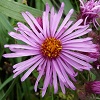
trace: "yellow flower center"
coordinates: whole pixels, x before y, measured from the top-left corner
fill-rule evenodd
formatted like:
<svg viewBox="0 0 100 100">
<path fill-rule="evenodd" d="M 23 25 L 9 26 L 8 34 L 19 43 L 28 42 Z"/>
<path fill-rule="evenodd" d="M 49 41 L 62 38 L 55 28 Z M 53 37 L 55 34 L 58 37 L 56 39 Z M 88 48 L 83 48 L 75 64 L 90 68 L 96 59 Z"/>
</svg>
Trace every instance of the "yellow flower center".
<svg viewBox="0 0 100 100">
<path fill-rule="evenodd" d="M 41 51 L 43 55 L 49 58 L 54 58 L 58 57 L 60 53 L 62 48 L 60 40 L 58 40 L 55 38 L 50 37 L 50 38 L 45 39 L 41 46 Z"/>
</svg>

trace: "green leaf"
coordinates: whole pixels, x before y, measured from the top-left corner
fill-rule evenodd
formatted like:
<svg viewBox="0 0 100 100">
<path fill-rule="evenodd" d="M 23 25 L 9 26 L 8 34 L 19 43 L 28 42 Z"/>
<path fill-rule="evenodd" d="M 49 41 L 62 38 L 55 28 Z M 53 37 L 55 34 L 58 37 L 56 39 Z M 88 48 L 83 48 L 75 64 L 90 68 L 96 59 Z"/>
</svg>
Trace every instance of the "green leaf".
<svg viewBox="0 0 100 100">
<path fill-rule="evenodd" d="M 91 79 L 94 80 L 96 79 L 96 75 L 94 74 L 90 71 L 89 71 Z"/>
<path fill-rule="evenodd" d="M 13 28 L 7 19 L 4 15 L 0 13 L 0 21 L 4 27 L 9 31 L 7 32 L 14 30 Z"/>
<path fill-rule="evenodd" d="M 23 1 L 27 1 L 25 0 L 17 0 L 17 2 L 22 3 Z"/>
<path fill-rule="evenodd" d="M 44 4 L 48 3 L 50 6 L 51 8 L 53 6 L 52 2 L 49 0 L 42 0 Z"/>
<path fill-rule="evenodd" d="M 36 4 L 36 8 L 40 10 L 44 10 L 44 3 L 40 0 L 35 0 Z"/>
<path fill-rule="evenodd" d="M 38 76 L 38 74 L 37 70 L 34 70 L 32 73 L 35 78 L 39 77 Z"/>
<path fill-rule="evenodd" d="M 2 54 L 5 52 L 3 51 L 8 49 L 4 49 L 4 45 L 8 43 L 8 41 L 11 41 L 11 43 L 14 43 L 14 39 L 9 36 L 8 33 L 9 31 L 13 31 L 14 30 L 10 23 L 9 22 L 6 16 L 0 13 L 0 51 L 1 49 L 0 54 L 0 61 L 2 57 Z"/>
<path fill-rule="evenodd" d="M 1 23 L 0 21 L 0 61 L 2 57 L 2 55 L 4 52 L 4 44 L 8 42 L 7 41 L 6 37 L 8 37 L 8 36 L 7 32 L 5 28 Z"/>
<path fill-rule="evenodd" d="M 22 94 L 21 87 L 19 83 L 16 84 L 17 92 L 17 97 L 16 95 L 17 99 L 18 100 L 22 100 L 22 96 L 24 96 Z"/>
<path fill-rule="evenodd" d="M 0 0 L 0 12 L 10 17 L 20 21 L 25 21 L 22 16 L 21 13 L 22 12 L 28 11 L 34 15 L 35 17 L 40 16 L 41 16 L 42 12 L 42 11 L 36 9 L 23 4 L 16 2 L 8 0 Z"/>
<path fill-rule="evenodd" d="M 0 90 L 0 100 L 2 96 L 3 94 L 4 96 L 4 91 L 2 90 Z M 2 84 L 0 79 L 0 81 L 0 87 Z"/>
<path fill-rule="evenodd" d="M 24 94 L 25 100 L 31 100 L 30 93 L 31 95 L 31 93 L 30 89 L 31 85 L 29 78 L 28 78 L 23 82 L 22 83 L 22 87 Z"/>
<path fill-rule="evenodd" d="M 1 100 L 5 100 L 12 90 L 15 85 L 17 81 L 17 77 L 16 79 L 14 79 L 12 83 L 6 92 L 2 97 Z"/>
<path fill-rule="evenodd" d="M 64 9 L 64 13 L 67 14 L 71 8 L 72 10 L 73 8 L 73 7 L 70 1 L 71 0 L 60 0 L 61 4 L 63 1 L 65 5 Z"/>
<path fill-rule="evenodd" d="M 0 39 L 1 49 L 2 47 L 5 43 L 7 43 L 6 37 L 10 36 L 8 35 L 6 30 L 4 26 L 0 23 Z"/>
<path fill-rule="evenodd" d="M 0 91 L 10 82 L 14 79 L 13 78 L 11 75 L 7 80 L 6 79 L 4 83 L 0 85 Z"/>
</svg>

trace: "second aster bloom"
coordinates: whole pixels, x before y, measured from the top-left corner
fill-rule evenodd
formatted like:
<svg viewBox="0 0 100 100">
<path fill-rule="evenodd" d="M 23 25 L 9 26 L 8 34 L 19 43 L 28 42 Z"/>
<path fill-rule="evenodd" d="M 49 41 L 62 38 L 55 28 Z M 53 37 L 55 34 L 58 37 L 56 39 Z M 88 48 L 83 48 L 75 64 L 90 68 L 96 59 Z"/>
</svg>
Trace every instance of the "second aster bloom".
<svg viewBox="0 0 100 100">
<path fill-rule="evenodd" d="M 97 20 L 99 17 L 100 19 L 100 0 L 91 0 L 84 2 L 82 1 L 84 0 L 79 0 L 81 4 L 80 7 L 81 14 L 80 12 L 81 16 L 80 14 L 81 17 L 79 18 L 81 18 L 84 20 L 84 24 L 88 24 L 93 23 L 96 28 L 98 27 L 96 26 L 100 26 Z"/>
<path fill-rule="evenodd" d="M 13 68 L 14 68 L 13 73 L 14 71 L 14 78 L 16 77 L 23 72 L 27 70 L 27 71 L 23 76 L 20 81 L 24 81 L 32 72 L 36 68 L 39 73 L 34 88 L 36 92 L 37 90 L 38 83 L 43 75 L 44 77 L 45 75 L 42 91 L 42 96 L 44 96 L 47 89 L 48 85 L 53 85 L 54 89 L 54 93 L 57 93 L 58 89 L 58 83 L 60 83 L 60 86 L 63 93 L 65 93 L 65 87 L 70 88 L 74 90 L 76 89 L 74 85 L 71 81 L 76 81 L 74 77 L 78 74 L 74 72 L 74 68 L 80 71 L 87 70 L 89 70 L 93 67 L 88 63 L 95 61 L 96 59 L 83 54 L 83 52 L 96 52 L 95 46 L 96 45 L 91 42 L 92 38 L 86 37 L 88 38 L 79 38 L 91 31 L 92 30 L 87 28 L 90 26 L 86 25 L 82 26 L 81 24 L 83 20 L 81 19 L 74 23 L 72 22 L 74 21 L 69 20 L 73 12 L 73 9 L 70 10 L 63 21 L 59 27 L 59 25 L 63 12 L 64 7 L 64 3 L 63 2 L 57 14 L 56 12 L 55 14 L 53 6 L 51 10 L 48 4 L 46 4 L 46 11 L 43 12 L 42 21 L 43 25 L 43 29 L 38 22 L 31 13 L 27 12 L 27 11 L 22 13 L 22 15 L 28 24 L 30 26 L 28 27 L 21 22 L 17 23 L 18 27 L 15 28 L 16 32 L 10 32 L 9 35 L 14 38 L 18 40 L 20 40 L 26 43 L 27 44 L 15 44 L 5 45 L 5 48 L 9 48 L 13 53 L 4 54 L 3 56 L 7 58 L 21 57 L 24 56 L 31 56 L 31 58 L 27 60 L 14 65 Z"/>
<path fill-rule="evenodd" d="M 100 94 L 100 81 L 93 81 L 89 82 L 85 84 L 85 88 L 86 92 L 90 94 L 91 93 L 96 94 Z"/>
<path fill-rule="evenodd" d="M 96 53 L 88 53 L 87 55 L 93 58 L 97 58 L 97 61 L 93 62 L 92 64 L 95 69 L 100 69 L 100 35 L 96 33 L 92 32 L 90 34 L 89 32 L 89 37 L 92 37 L 93 39 L 93 44 L 94 42 L 97 46 L 96 45 L 97 51 Z"/>
</svg>

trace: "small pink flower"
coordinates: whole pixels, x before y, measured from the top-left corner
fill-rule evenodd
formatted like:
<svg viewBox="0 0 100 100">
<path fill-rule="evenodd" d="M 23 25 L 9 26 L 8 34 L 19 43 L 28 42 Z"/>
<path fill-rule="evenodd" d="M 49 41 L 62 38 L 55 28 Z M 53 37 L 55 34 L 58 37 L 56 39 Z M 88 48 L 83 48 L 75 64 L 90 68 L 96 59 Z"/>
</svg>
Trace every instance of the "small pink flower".
<svg viewBox="0 0 100 100">
<path fill-rule="evenodd" d="M 42 17 L 37 17 L 36 19 L 38 23 L 41 27 L 42 29 L 43 27 Z M 40 32 L 40 31 L 37 26 L 35 26 L 37 31 Z"/>
<path fill-rule="evenodd" d="M 95 44 L 98 46 L 96 46 L 97 52 L 93 53 L 94 52 L 89 52 L 87 55 L 93 58 L 95 58 L 99 59 L 100 57 L 100 45 L 99 44 Z"/>
<path fill-rule="evenodd" d="M 26 43 L 24 44 L 9 44 L 11 45 L 6 44 L 4 48 L 9 48 L 13 53 L 4 54 L 3 56 L 7 58 L 21 57 L 24 56 L 31 56 L 31 58 L 29 59 L 14 65 L 13 68 L 14 78 L 21 74 L 23 72 L 27 70 L 27 71 L 23 76 L 20 81 L 24 81 L 32 72 L 35 69 L 40 72 L 38 76 L 34 87 L 35 91 L 37 91 L 37 87 L 40 80 L 42 76 L 45 76 L 44 82 L 42 90 L 42 96 L 44 96 L 46 92 L 48 85 L 53 85 L 54 89 L 54 93 L 57 93 L 58 89 L 58 84 L 60 84 L 61 89 L 64 94 L 65 92 L 65 87 L 70 88 L 74 90 L 76 89 L 72 81 L 76 81 L 74 77 L 78 74 L 74 71 L 74 68 L 80 71 L 86 70 L 90 70 L 92 67 L 89 63 L 94 61 L 97 60 L 81 53 L 86 52 L 96 52 L 96 48 L 95 50 L 96 45 L 91 42 L 92 38 L 89 37 L 85 38 L 79 38 L 91 31 L 91 29 L 89 29 L 89 25 L 83 25 L 82 27 L 81 23 L 84 21 L 80 18 L 77 22 L 73 23 L 73 21 L 69 20 L 71 16 L 73 13 L 73 9 L 70 10 L 61 24 L 60 23 L 64 8 L 64 3 L 62 3 L 58 13 L 54 13 L 54 7 L 50 8 L 48 4 L 46 4 L 46 11 L 43 12 L 42 20 L 43 28 L 40 24 L 32 14 L 28 12 L 27 11 L 22 13 L 22 15 L 26 21 L 28 23 L 29 27 L 20 22 L 17 23 L 18 27 L 14 28 L 17 32 L 10 32 L 9 35 L 14 38 L 22 41 Z"/>
<path fill-rule="evenodd" d="M 100 35 L 96 33 L 92 32 L 89 34 L 90 35 L 88 36 L 93 38 L 93 42 L 98 46 L 96 46 L 97 52 L 93 53 L 89 52 L 91 53 L 87 53 L 87 55 L 93 58 L 97 58 L 97 60 L 96 61 L 92 63 L 93 67 L 94 68 L 100 70 Z"/>
<path fill-rule="evenodd" d="M 98 25 L 100 27 L 99 23 L 97 22 L 97 18 L 100 18 L 100 0 L 90 0 L 86 2 L 83 2 L 83 0 L 79 0 L 81 4 L 80 7 L 81 15 L 80 15 L 83 20 L 84 20 L 84 24 L 88 24 L 93 23 L 95 27 L 96 29 Z"/>
<path fill-rule="evenodd" d="M 100 94 L 100 81 L 93 81 L 89 82 L 85 84 L 85 88 L 86 92 L 90 94 L 91 93 L 96 94 Z"/>
</svg>

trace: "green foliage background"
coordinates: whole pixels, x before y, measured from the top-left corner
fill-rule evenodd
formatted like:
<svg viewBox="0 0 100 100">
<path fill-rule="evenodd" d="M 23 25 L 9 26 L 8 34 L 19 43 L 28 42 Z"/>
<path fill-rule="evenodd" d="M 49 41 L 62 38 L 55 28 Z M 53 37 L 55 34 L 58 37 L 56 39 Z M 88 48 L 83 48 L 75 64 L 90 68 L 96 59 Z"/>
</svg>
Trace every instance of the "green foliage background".
<svg viewBox="0 0 100 100">
<path fill-rule="evenodd" d="M 22 75 L 19 76 L 15 79 L 13 79 L 12 66 L 16 63 L 23 61 L 26 58 L 18 58 L 10 59 L 6 59 L 1 56 L 5 53 L 11 52 L 8 50 L 10 49 L 5 49 L 3 44 L 20 43 L 22 42 L 12 39 L 8 34 L 8 32 L 13 31 L 13 27 L 15 27 L 17 23 L 17 22 L 21 21 L 21 22 L 25 23 L 25 21 L 22 16 L 21 13 L 21 12 L 25 11 L 29 11 L 30 12 L 36 17 L 37 17 L 41 16 L 43 11 L 45 8 L 45 3 L 49 3 L 50 7 L 54 6 L 56 11 L 59 9 L 61 2 L 63 2 L 65 3 L 64 16 L 66 15 L 68 11 L 72 8 L 75 10 L 74 14 L 75 16 L 78 11 L 79 13 L 79 1 L 77 0 L 0 0 L 0 100 L 86 100 L 84 89 L 83 90 L 84 83 L 91 80 L 95 80 L 97 77 L 97 73 L 93 74 L 92 70 L 91 72 L 84 71 L 86 72 L 79 73 L 79 76 L 77 77 L 78 83 L 77 81 L 76 85 L 78 89 L 75 91 L 70 90 L 66 89 L 66 95 L 62 94 L 60 88 L 57 94 L 53 94 L 53 88 L 51 88 L 49 87 L 46 94 L 44 98 L 41 97 L 41 92 L 40 88 L 42 87 L 43 81 L 44 80 L 41 80 L 38 88 L 38 92 L 36 94 L 34 91 L 34 84 L 38 75 L 39 74 L 35 71 L 33 71 L 32 75 L 23 82 L 21 83 L 20 79 Z M 92 95 L 93 96 L 87 100 L 90 100 L 92 97 L 100 100 L 99 95 L 98 96 Z M 83 96 L 82 98 L 80 97 L 81 93 L 83 93 L 82 96 Z M 84 98 L 85 98 L 85 99 L 81 99 Z"/>
</svg>

